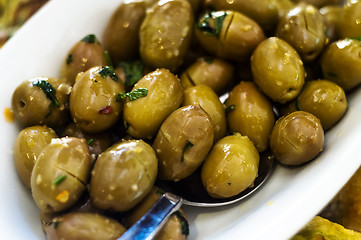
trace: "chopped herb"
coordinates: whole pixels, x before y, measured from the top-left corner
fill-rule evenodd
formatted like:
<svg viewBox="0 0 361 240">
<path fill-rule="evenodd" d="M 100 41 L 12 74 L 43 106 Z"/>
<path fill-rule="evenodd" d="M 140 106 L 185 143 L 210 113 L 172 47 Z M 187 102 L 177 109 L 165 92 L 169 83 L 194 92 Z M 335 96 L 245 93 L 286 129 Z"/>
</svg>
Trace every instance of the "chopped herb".
<svg viewBox="0 0 361 240">
<path fill-rule="evenodd" d="M 113 65 L 109 52 L 106 50 L 105 49 L 104 54 L 105 58 L 108 66 L 113 66 Z"/>
<path fill-rule="evenodd" d="M 114 71 L 113 67 L 109 66 L 105 66 L 107 67 L 103 67 L 97 72 L 104 78 L 106 78 L 108 76 L 113 80 L 116 82 L 120 81 L 119 80 L 117 76 L 114 72 Z"/>
<path fill-rule="evenodd" d="M 176 211 L 174 214 L 177 216 L 180 221 L 181 225 L 182 234 L 186 236 L 190 235 L 189 234 L 189 224 L 187 220 L 184 216 L 180 211 Z"/>
<path fill-rule="evenodd" d="M 209 64 L 212 64 L 214 62 L 214 58 L 210 57 L 204 57 L 204 61 Z"/>
<path fill-rule="evenodd" d="M 156 192 L 156 194 L 163 195 L 165 193 L 162 189 L 158 188 Z"/>
<path fill-rule="evenodd" d="M 361 37 L 353 37 L 349 39 L 361 41 Z"/>
<path fill-rule="evenodd" d="M 131 125 L 127 122 L 124 123 L 125 130 L 128 130 L 130 126 Z"/>
<path fill-rule="evenodd" d="M 194 144 L 188 140 L 187 141 L 183 149 L 182 155 L 181 158 L 181 162 L 184 162 L 184 155 L 187 150 L 194 146 Z"/>
<path fill-rule="evenodd" d="M 111 114 L 113 112 L 113 108 L 110 106 L 106 106 L 102 108 L 99 110 L 100 115 L 101 114 Z"/>
<path fill-rule="evenodd" d="M 299 103 L 298 98 L 297 98 L 295 103 L 296 107 L 297 112 L 298 111 L 302 111 L 302 110 Z"/>
<path fill-rule="evenodd" d="M 66 64 L 70 64 L 73 60 L 73 55 L 71 54 L 69 54 L 66 60 Z"/>
<path fill-rule="evenodd" d="M 66 175 L 62 174 L 64 175 L 62 175 L 54 180 L 53 180 L 52 184 L 55 185 L 59 185 L 62 181 L 66 179 Z"/>
<path fill-rule="evenodd" d="M 208 12 L 201 21 L 197 24 L 196 23 L 196 28 L 197 28 L 204 33 L 209 35 L 219 37 L 220 31 L 221 33 L 223 23 L 225 18 L 226 18 L 227 14 L 226 12 Z M 210 21 L 213 20 L 212 22 Z"/>
<path fill-rule="evenodd" d="M 55 107 L 59 108 L 60 106 L 60 105 L 56 96 L 56 91 L 52 85 L 48 82 L 45 80 L 41 80 L 40 79 L 33 81 L 31 85 L 41 88 L 42 90 L 45 94 L 47 98 L 51 101 L 49 105 L 49 111 L 45 117 L 46 119 L 52 112 L 52 111 Z"/>
<path fill-rule="evenodd" d="M 337 78 L 338 77 L 337 74 L 336 74 L 332 72 L 327 72 L 327 75 L 331 77 Z"/>
<path fill-rule="evenodd" d="M 54 223 L 53 221 L 53 225 L 54 229 L 57 229 L 60 223 L 59 221 L 55 221 Z"/>
<path fill-rule="evenodd" d="M 145 88 L 139 88 L 127 93 L 123 92 L 117 95 L 116 100 L 116 102 L 120 102 L 123 99 L 127 97 L 128 97 L 129 101 L 133 101 L 139 98 L 147 96 L 148 92 L 149 91 Z"/>
<path fill-rule="evenodd" d="M 89 145 L 95 141 L 95 140 L 96 139 L 92 138 L 88 140 L 87 143 Z"/>
<path fill-rule="evenodd" d="M 229 106 L 225 109 L 226 111 L 226 113 L 232 112 L 235 108 L 237 106 L 233 104 Z"/>
<path fill-rule="evenodd" d="M 125 80 L 125 85 L 130 87 L 133 86 L 143 77 L 144 65 L 141 61 L 136 61 L 134 62 L 120 62 L 119 67 L 122 67 L 124 70 L 126 81 Z"/>
<path fill-rule="evenodd" d="M 226 183 L 230 186 L 231 184 L 231 182 Z"/>
<path fill-rule="evenodd" d="M 82 39 L 81 38 L 81 42 L 91 43 L 95 43 L 96 41 L 97 40 L 95 35 L 94 34 L 90 34 L 86 36 Z"/>
</svg>

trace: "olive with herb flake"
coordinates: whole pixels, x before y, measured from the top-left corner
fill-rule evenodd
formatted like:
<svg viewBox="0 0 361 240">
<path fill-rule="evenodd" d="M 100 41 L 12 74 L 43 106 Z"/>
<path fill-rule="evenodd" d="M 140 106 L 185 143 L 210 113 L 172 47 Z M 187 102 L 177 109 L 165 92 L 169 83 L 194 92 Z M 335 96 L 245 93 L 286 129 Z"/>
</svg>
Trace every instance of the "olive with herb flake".
<svg viewBox="0 0 361 240">
<path fill-rule="evenodd" d="M 289 44 L 285 41 L 276 37 L 272 37 L 265 40 L 260 44 L 258 45 L 251 58 L 251 68 L 254 80 L 254 81 L 263 93 L 264 93 L 274 101 L 281 103 L 285 103 L 296 98 L 300 92 L 304 84 L 305 71 L 303 63 L 297 51 Z"/>
<path fill-rule="evenodd" d="M 14 159 L 17 172 L 26 187 L 30 189 L 31 174 L 35 163 L 38 159 L 40 154 L 45 146 L 46 146 L 51 142 L 52 138 L 58 138 L 54 130 L 46 126 L 32 126 L 24 129 L 19 133 L 15 141 L 14 148 Z"/>
<path fill-rule="evenodd" d="M 98 66 L 90 69 L 84 73 L 80 74 L 79 75 L 77 80 L 73 87 L 70 97 L 69 106 L 73 120 L 78 126 L 82 130 L 89 133 L 97 133 L 107 129 L 117 122 L 121 115 L 123 106 L 121 102 L 117 102 L 116 98 L 118 94 L 124 92 L 124 87 L 115 74 L 111 67 L 102 67 Z"/>
<path fill-rule="evenodd" d="M 70 85 L 73 86 L 76 80 L 76 77 L 78 73 L 86 71 L 92 67 L 97 66 L 103 66 L 107 65 L 107 59 L 106 61 L 105 51 L 103 47 L 99 42 L 94 34 L 89 34 L 80 41 L 75 44 L 67 53 L 62 65 L 60 72 L 60 78 Z"/>
<path fill-rule="evenodd" d="M 344 6 L 341 12 L 340 18 L 338 24 L 338 30 L 340 38 L 345 38 L 350 37 L 359 38 L 361 35 L 361 14 L 360 16 L 361 8 L 361 2 L 359 1 L 348 1 Z"/>
<path fill-rule="evenodd" d="M 322 151 L 324 142 L 324 132 L 320 120 L 312 114 L 304 111 L 296 111 L 284 116 L 277 120 L 270 136 L 270 148 L 276 159 L 281 163 L 287 165 L 298 165 L 303 164 L 313 159 Z"/>
<path fill-rule="evenodd" d="M 239 133 L 235 133 L 234 135 L 227 136 L 218 141 L 213 147 L 202 167 L 201 172 L 201 178 L 203 186 L 211 197 L 218 198 L 226 198 L 234 196 L 251 186 L 252 186 L 258 174 L 258 169 L 260 157 L 258 152 L 253 143 L 247 136 L 243 136 Z"/>
<path fill-rule="evenodd" d="M 25 127 L 40 124 L 40 125 L 44 124 L 53 127 L 60 127 L 67 123 L 69 119 L 69 112 L 66 107 L 72 87 L 57 78 L 43 77 L 36 77 L 22 82 L 15 90 L 12 96 L 11 107 L 15 117 L 16 122 Z"/>
<path fill-rule="evenodd" d="M 64 138 L 53 138 L 49 144 L 44 149 L 40 155 L 34 166 L 31 177 L 31 186 L 33 198 L 40 210 L 46 213 L 59 212 L 67 209 L 73 206 L 78 200 L 86 189 L 86 186 L 90 170 L 90 156 L 88 147 L 86 143 L 85 139 L 71 138 L 66 137 Z"/>
<path fill-rule="evenodd" d="M 136 138 L 144 138 L 149 139 L 156 135 L 157 132 L 162 123 L 167 117 L 170 114 L 180 106 L 183 100 L 183 90 L 179 79 L 167 69 L 159 69 L 146 75 L 134 85 L 133 90 L 127 95 L 134 96 L 130 100 L 127 96 L 124 106 L 123 116 L 127 132 L 132 136 Z M 131 93 L 138 90 L 138 97 Z"/>
<path fill-rule="evenodd" d="M 205 13 L 196 24 L 195 34 L 201 45 L 204 48 L 210 53 L 222 58 L 239 61 L 248 59 L 256 47 L 265 37 L 262 29 L 255 21 L 240 13 L 232 11 L 213 11 Z"/>
<path fill-rule="evenodd" d="M 157 155 L 159 164 L 159 170 L 158 177 L 163 180 L 167 180 L 178 181 L 189 176 L 201 165 L 213 144 L 214 134 L 212 121 L 209 115 L 198 105 L 190 105 L 178 109 L 171 114 L 163 123 L 159 130 L 157 135 L 153 143 L 153 147 Z"/>
<path fill-rule="evenodd" d="M 151 146 L 141 140 L 125 140 L 115 144 L 100 155 L 95 163 L 90 184 L 90 194 L 93 205 L 98 208 L 106 210 L 117 211 L 128 211 L 141 201 L 151 190 L 156 179 L 158 167 L 158 161 L 155 153 Z"/>
</svg>

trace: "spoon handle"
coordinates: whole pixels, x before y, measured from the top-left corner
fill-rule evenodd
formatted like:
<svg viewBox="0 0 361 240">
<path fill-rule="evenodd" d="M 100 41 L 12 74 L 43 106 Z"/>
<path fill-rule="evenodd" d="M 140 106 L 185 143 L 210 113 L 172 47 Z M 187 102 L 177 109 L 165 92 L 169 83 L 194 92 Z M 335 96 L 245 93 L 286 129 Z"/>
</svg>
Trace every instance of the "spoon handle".
<svg viewBox="0 0 361 240">
<path fill-rule="evenodd" d="M 162 195 L 162 196 L 144 216 L 123 234 L 118 240 L 146 240 L 152 239 L 161 228 L 169 217 L 173 213 L 179 209 L 182 204 L 182 198 L 168 192 Z"/>
</svg>

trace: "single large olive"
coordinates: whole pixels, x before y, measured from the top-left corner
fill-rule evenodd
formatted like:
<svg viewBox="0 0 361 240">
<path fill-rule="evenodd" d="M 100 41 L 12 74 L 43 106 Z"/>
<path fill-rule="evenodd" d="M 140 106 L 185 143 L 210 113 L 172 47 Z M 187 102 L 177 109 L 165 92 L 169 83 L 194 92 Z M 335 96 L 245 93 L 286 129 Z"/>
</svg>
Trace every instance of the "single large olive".
<svg viewBox="0 0 361 240">
<path fill-rule="evenodd" d="M 71 90 L 71 86 L 61 81 L 60 79 L 47 77 L 36 77 L 22 82 L 15 90 L 12 96 L 11 107 L 15 117 L 16 122 L 25 127 L 39 124 L 41 125 L 45 124 L 51 127 L 59 127 L 64 125 L 69 119 L 69 112 L 66 107 Z"/>
<path fill-rule="evenodd" d="M 272 37 L 263 41 L 255 50 L 251 58 L 251 67 L 255 83 L 257 84 L 261 91 L 271 98 L 274 102 L 284 103 L 297 97 L 303 86 L 305 74 L 302 60 L 294 48 L 282 39 L 276 37 Z"/>
<path fill-rule="evenodd" d="M 249 137 L 253 142 L 259 152 L 261 152 L 267 149 L 269 144 L 269 139 L 275 120 L 272 103 L 258 90 L 256 85 L 252 82 L 241 82 L 232 89 L 226 102 L 227 119 L 228 127 L 231 132 L 238 132 Z"/>
<path fill-rule="evenodd" d="M 171 72 L 165 69 L 159 69 L 146 75 L 135 85 L 131 92 L 134 96 L 137 91 L 142 93 L 140 98 L 131 98 L 127 97 L 124 107 L 124 114 L 123 114 L 126 130 L 132 136 L 138 138 L 147 138 L 149 139 L 156 135 L 159 128 L 168 115 L 170 114 L 180 106 L 183 100 L 183 90 L 179 79 Z"/>
<path fill-rule="evenodd" d="M 183 179 L 189 176 L 201 165 L 212 146 L 214 137 L 214 133 L 212 121 L 209 115 L 198 105 L 190 105 L 178 109 L 171 114 L 164 122 L 158 132 L 153 144 L 153 147 L 157 155 L 159 164 L 159 173 L 158 175 L 159 179 L 177 181 Z"/>
<path fill-rule="evenodd" d="M 177 69 L 183 62 L 183 60 L 188 50 L 192 34 L 194 21 L 192 8 L 188 1 L 176 0 L 169 0 L 165 1 L 160 1 L 154 4 L 152 8 L 148 10 L 145 18 L 141 26 L 139 34 L 140 40 L 140 51 L 141 57 L 146 64 L 155 68 L 167 68 L 173 71 Z"/>
<path fill-rule="evenodd" d="M 361 14 L 360 16 L 361 8 L 361 2 L 359 1 L 347 1 L 342 10 L 338 24 L 338 31 L 340 38 L 359 38 L 361 35 Z"/>
<path fill-rule="evenodd" d="M 73 46 L 67 53 L 62 65 L 60 73 L 60 78 L 70 85 L 73 86 L 75 82 L 77 74 L 81 72 L 84 72 L 91 68 L 95 66 L 103 66 L 107 65 L 107 59 L 106 61 L 105 51 L 103 47 L 99 42 L 94 34 L 89 34 L 82 39 Z"/>
<path fill-rule="evenodd" d="M 81 196 L 86 189 L 88 178 L 90 171 L 90 156 L 88 147 L 84 139 L 72 138 L 64 137 L 66 138 L 53 138 L 50 143 L 43 150 L 34 166 L 31 177 L 31 187 L 33 197 L 40 210 L 46 213 L 59 212 L 69 208 L 73 206 Z"/>
<path fill-rule="evenodd" d="M 310 113 L 302 111 L 296 111 L 280 118 L 276 122 L 270 138 L 270 147 L 276 159 L 283 164 L 288 165 L 299 165 L 308 162 L 314 158 L 322 151 L 324 142 L 324 132 L 320 120 Z"/>
<path fill-rule="evenodd" d="M 78 212 L 73 213 L 68 213 L 61 216 L 57 217 L 52 220 L 52 224 L 46 227 L 47 240 L 59 240 L 63 239 L 82 240 L 115 240 L 119 238 L 126 231 L 125 227 L 113 219 L 96 213 Z"/>
<path fill-rule="evenodd" d="M 83 130 L 90 133 L 95 133 L 103 131 L 109 128 L 118 121 L 119 117 L 121 116 L 123 104 L 119 101 L 117 101 L 117 96 L 124 91 L 124 87 L 110 67 L 102 67 L 98 66 L 90 69 L 78 77 L 71 93 L 69 102 L 70 112 L 75 123 Z"/>
<path fill-rule="evenodd" d="M 150 191 L 156 179 L 158 167 L 158 161 L 154 151 L 151 146 L 141 140 L 125 140 L 115 144 L 100 155 L 95 163 L 90 184 L 90 194 L 93 205 L 101 209 L 116 211 L 125 211 L 129 210 L 141 201 Z"/>
<path fill-rule="evenodd" d="M 225 198 L 234 196 L 251 186 L 258 175 L 258 169 L 260 156 L 252 141 L 247 136 L 243 136 L 236 132 L 234 135 L 227 136 L 218 141 L 213 147 L 202 167 L 201 172 L 201 177 L 202 183 L 209 195 L 215 198 Z"/>
<path fill-rule="evenodd" d="M 56 138 L 57 136 L 54 130 L 46 126 L 32 126 L 24 129 L 19 133 L 15 141 L 14 148 L 14 159 L 17 172 L 26 187 L 30 188 L 31 174 L 35 163 L 38 159 L 40 154 L 45 146 L 46 146 L 51 142 L 52 138 Z"/>
</svg>

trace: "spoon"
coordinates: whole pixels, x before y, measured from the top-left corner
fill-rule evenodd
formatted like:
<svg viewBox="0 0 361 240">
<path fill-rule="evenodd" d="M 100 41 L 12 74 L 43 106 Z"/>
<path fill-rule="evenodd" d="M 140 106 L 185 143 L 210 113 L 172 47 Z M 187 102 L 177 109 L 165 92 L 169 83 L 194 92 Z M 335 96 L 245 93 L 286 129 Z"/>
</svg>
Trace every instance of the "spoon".
<svg viewBox="0 0 361 240">
<path fill-rule="evenodd" d="M 218 207 L 233 204 L 247 198 L 263 185 L 269 177 L 273 169 L 274 159 L 268 152 L 261 155 L 258 172 L 258 176 L 255 180 L 253 186 L 250 187 L 237 195 L 233 197 L 221 199 L 216 199 L 209 196 L 202 185 L 200 175 L 200 170 L 197 171 L 189 177 L 178 182 L 164 181 L 158 181 L 154 184 L 166 191 L 147 213 L 121 236 L 118 240 L 148 240 L 153 238 L 158 232 L 170 216 L 181 207 L 182 204 L 197 207 Z"/>
</svg>

